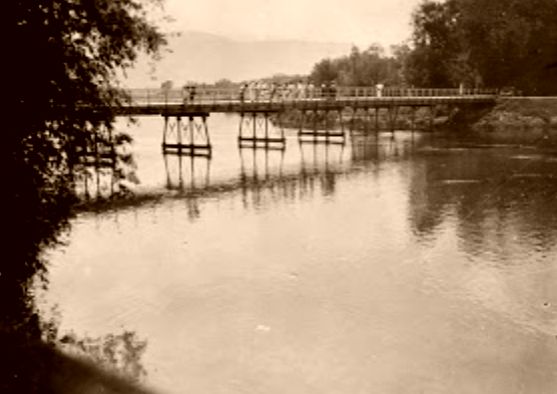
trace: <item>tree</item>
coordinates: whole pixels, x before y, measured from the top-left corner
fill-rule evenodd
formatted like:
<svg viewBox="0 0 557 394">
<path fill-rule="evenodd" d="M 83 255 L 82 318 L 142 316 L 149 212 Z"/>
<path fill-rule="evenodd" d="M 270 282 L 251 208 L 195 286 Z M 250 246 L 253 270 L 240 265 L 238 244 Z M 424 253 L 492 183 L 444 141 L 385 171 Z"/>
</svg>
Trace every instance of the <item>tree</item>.
<svg viewBox="0 0 557 394">
<path fill-rule="evenodd" d="M 221 78 L 214 83 L 214 86 L 218 88 L 225 88 L 223 89 L 230 88 L 236 86 L 236 84 L 230 80 L 225 78 Z"/>
<path fill-rule="evenodd" d="M 526 2 L 517 0 L 497 0 L 484 4 L 478 0 L 460 0 L 461 17 L 459 25 L 463 33 L 469 54 L 469 61 L 481 76 L 486 85 L 498 87 L 513 86 L 532 94 L 557 93 L 557 75 L 547 72 L 546 66 L 557 59 L 557 2 L 553 0 L 534 0 Z"/>
<path fill-rule="evenodd" d="M 395 85 L 404 86 L 408 86 L 407 73 L 407 63 L 411 50 L 407 43 L 401 43 L 403 44 L 393 45 L 390 48 L 391 52 L 393 55 L 393 66 L 396 73 L 396 81 Z"/>
<path fill-rule="evenodd" d="M 526 2 L 518 0 L 447 0 L 442 2 L 428 0 L 421 3 L 413 14 L 413 49 L 408 58 L 406 66 L 408 79 L 414 84 L 424 86 L 457 86 L 461 81 L 470 86 L 482 86 L 494 87 L 515 86 L 526 93 L 539 94 L 557 92 L 557 73 L 547 66 L 557 58 L 557 2 L 553 0 L 534 0 Z"/>
<path fill-rule="evenodd" d="M 313 69 L 310 75 L 310 79 L 316 84 L 330 83 L 338 78 L 338 70 L 331 59 L 327 58 L 322 60 L 314 65 Z"/>
<path fill-rule="evenodd" d="M 453 77 L 450 66 L 459 50 L 459 40 L 454 27 L 456 11 L 452 1 L 443 3 L 427 0 L 422 2 L 412 16 L 414 29 L 412 38 L 414 49 L 407 58 L 407 78 L 414 85 L 425 87 L 445 87 L 454 85 Z"/>
<path fill-rule="evenodd" d="M 317 84 L 328 83 L 335 81 L 340 85 L 349 86 L 373 86 L 379 83 L 395 86 L 401 86 L 404 82 L 402 76 L 402 72 L 403 62 L 395 56 L 402 55 L 402 51 L 394 56 L 386 56 L 383 48 L 377 44 L 373 44 L 362 52 L 357 46 L 353 46 L 349 55 L 334 59 L 326 59 L 322 60 L 315 65 L 309 78 Z"/>
<path fill-rule="evenodd" d="M 4 161 L 3 194 L 3 208 L 8 211 L 3 216 L 5 249 L 0 264 L 0 341 L 5 340 L 5 335 L 37 339 L 40 334 L 29 288 L 34 276 L 45 274 L 46 266 L 40 256 L 45 246 L 57 242 L 59 232 L 66 227 L 73 201 L 72 164 L 75 159 L 75 145 L 92 139 L 102 127 L 110 128 L 114 117 L 113 108 L 126 100 L 115 79 L 117 70 L 130 67 L 141 50 L 153 55 L 164 42 L 162 34 L 148 21 L 147 6 L 159 6 L 160 0 L 18 0 L 7 7 L 5 21 L 7 43 L 3 52 L 9 55 L 4 64 L 9 80 L 17 82 L 5 86 L 4 95 L 7 99 L 5 113 L 8 121 L 4 128 L 0 155 Z M 29 392 L 23 388 L 16 392 Z"/>
<path fill-rule="evenodd" d="M 173 87 L 173 82 L 170 80 L 165 80 L 161 85 L 161 90 L 163 91 L 165 99 L 165 105 L 168 101 L 168 98 L 169 94 Z"/>
</svg>

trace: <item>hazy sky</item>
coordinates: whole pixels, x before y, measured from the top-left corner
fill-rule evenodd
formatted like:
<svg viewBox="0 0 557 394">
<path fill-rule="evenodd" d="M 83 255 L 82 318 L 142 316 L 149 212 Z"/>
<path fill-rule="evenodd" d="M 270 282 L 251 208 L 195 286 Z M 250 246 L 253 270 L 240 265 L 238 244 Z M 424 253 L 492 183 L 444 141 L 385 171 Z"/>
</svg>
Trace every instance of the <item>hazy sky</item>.
<svg viewBox="0 0 557 394">
<path fill-rule="evenodd" d="M 362 48 L 376 41 L 384 46 L 399 43 L 410 35 L 410 16 L 413 9 L 421 0 L 166 0 L 166 13 L 176 19 L 174 25 L 177 30 L 195 30 L 213 33 L 237 39 L 293 39 L 355 43 Z"/>
</svg>

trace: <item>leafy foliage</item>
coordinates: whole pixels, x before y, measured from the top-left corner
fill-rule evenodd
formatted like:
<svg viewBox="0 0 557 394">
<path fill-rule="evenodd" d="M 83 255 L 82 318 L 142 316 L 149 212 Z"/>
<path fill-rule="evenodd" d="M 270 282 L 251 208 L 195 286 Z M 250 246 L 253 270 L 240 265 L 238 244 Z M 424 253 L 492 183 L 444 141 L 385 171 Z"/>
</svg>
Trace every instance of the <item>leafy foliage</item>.
<svg viewBox="0 0 557 394">
<path fill-rule="evenodd" d="M 94 338 L 90 337 L 81 338 L 76 336 L 73 332 L 63 336 L 60 341 L 64 349 L 78 356 L 93 360 L 98 365 L 103 366 L 106 370 L 119 373 L 123 376 L 139 382 L 146 376 L 146 371 L 141 362 L 141 358 L 145 351 L 147 346 L 147 341 L 136 338 L 136 333 L 131 331 L 125 331 L 117 335 L 111 334 L 101 337 Z"/>
<path fill-rule="evenodd" d="M 76 146 L 86 146 L 96 138 L 99 130 L 110 128 L 114 118 L 113 108 L 126 100 L 116 82 L 117 71 L 130 67 L 140 51 L 155 54 L 164 41 L 162 34 L 148 21 L 147 8 L 160 5 L 160 0 L 18 0 L 10 3 L 5 15 L 7 44 L 3 51 L 9 55 L 4 65 L 9 82 L 5 87 L 6 102 L 5 107 L 6 121 L 2 138 L 0 157 L 6 170 L 3 178 L 4 192 L 3 238 L 6 246 L 0 265 L 0 340 L 10 342 L 14 336 L 37 340 L 40 336 L 38 321 L 32 307 L 31 281 L 35 275 L 45 274 L 45 265 L 40 253 L 45 246 L 57 242 L 59 234 L 66 226 L 74 200 L 72 166 L 76 163 Z"/>
<path fill-rule="evenodd" d="M 350 54 L 346 56 L 334 59 L 325 59 L 317 63 L 313 68 L 310 78 L 314 83 L 320 84 L 334 82 L 346 86 L 373 86 L 379 83 L 390 85 L 400 85 L 404 84 L 403 73 L 404 59 L 409 49 L 404 45 L 393 48 L 394 56 L 385 56 L 384 49 L 378 45 L 373 45 L 361 52 L 357 47 L 353 47 Z"/>
<path fill-rule="evenodd" d="M 10 49 L 10 78 L 18 82 L 8 88 L 11 125 L 4 135 L 2 147 L 13 171 L 8 176 L 8 196 L 14 220 L 9 222 L 11 247 L 18 255 L 17 268 L 11 263 L 2 265 L 2 280 L 9 280 L 12 270 L 21 271 L 21 263 L 30 269 L 21 276 L 26 278 L 38 269 L 33 262 L 43 244 L 52 241 L 57 226 L 67 214 L 67 202 L 71 201 L 71 168 L 75 146 L 92 139 L 96 131 L 103 125 L 110 127 L 114 117 L 112 111 L 125 98 L 115 83 L 116 70 L 129 67 L 135 59 L 140 49 L 153 54 L 164 41 L 162 36 L 147 20 L 144 2 L 136 0 L 20 0 L 13 4 L 13 17 L 8 25 L 8 37 L 18 37 Z"/>
<path fill-rule="evenodd" d="M 442 2 L 427 0 L 422 2 L 413 15 L 414 32 L 413 37 L 414 48 L 408 59 L 408 78 L 412 83 L 423 86 L 455 86 L 461 83 L 471 86 L 479 86 L 498 87 L 513 86 L 529 94 L 548 94 L 557 92 L 557 72 L 553 65 L 557 60 L 557 2 L 553 0 L 535 0 L 526 2 L 518 0 L 447 0 Z"/>
</svg>

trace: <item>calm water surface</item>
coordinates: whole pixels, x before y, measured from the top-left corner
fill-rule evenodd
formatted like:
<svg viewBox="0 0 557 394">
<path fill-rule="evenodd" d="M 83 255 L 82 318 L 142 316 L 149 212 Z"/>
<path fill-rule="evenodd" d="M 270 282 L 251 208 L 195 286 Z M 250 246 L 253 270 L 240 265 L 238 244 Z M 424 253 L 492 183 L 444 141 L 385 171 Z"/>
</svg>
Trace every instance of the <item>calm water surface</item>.
<svg viewBox="0 0 557 394">
<path fill-rule="evenodd" d="M 119 208 L 78 214 L 64 246 L 50 252 L 50 285 L 42 306 L 46 316 L 56 306 L 62 333 L 72 332 L 79 337 L 100 337 L 129 330 L 148 345 L 140 361 L 147 372 L 144 383 L 162 393 L 320 393 L 557 393 L 557 138 L 533 134 L 527 138 L 492 134 L 484 137 L 398 132 L 348 139 L 346 146 L 299 144 L 294 130 L 288 131 L 287 151 L 238 150 L 236 141 L 239 117 L 216 115 L 209 119 L 214 146 L 213 159 L 162 156 L 160 149 L 162 118 L 141 118 L 139 124 L 131 127 L 139 181 L 134 193 L 159 197 Z"/>
</svg>

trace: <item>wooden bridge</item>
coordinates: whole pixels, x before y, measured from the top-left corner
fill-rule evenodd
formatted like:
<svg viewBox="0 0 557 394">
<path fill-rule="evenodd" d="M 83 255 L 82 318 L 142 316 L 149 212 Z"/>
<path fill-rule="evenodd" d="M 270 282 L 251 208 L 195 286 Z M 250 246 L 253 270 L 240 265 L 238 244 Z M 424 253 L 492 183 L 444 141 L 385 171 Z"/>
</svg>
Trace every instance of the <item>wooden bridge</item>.
<svg viewBox="0 0 557 394">
<path fill-rule="evenodd" d="M 262 88 L 243 91 L 237 88 L 220 89 L 214 88 L 198 88 L 194 92 L 182 90 L 142 89 L 128 90 L 129 100 L 127 104 L 118 109 L 118 113 L 124 115 L 175 115 L 204 112 L 237 113 L 258 111 L 265 112 L 278 112 L 295 109 L 339 109 L 359 107 L 426 106 L 448 104 L 478 104 L 493 103 L 496 95 L 494 90 L 483 89 L 383 89 L 380 93 L 376 88 L 362 87 L 318 88 L 309 89 L 303 88 L 283 89 Z"/>
<path fill-rule="evenodd" d="M 238 113 L 240 117 L 238 142 L 241 147 L 259 147 L 285 149 L 285 139 L 280 116 L 296 114 L 299 139 L 310 137 L 314 142 L 321 141 L 328 143 L 344 143 L 345 137 L 344 122 L 348 119 L 363 119 L 378 130 L 380 117 L 386 118 L 390 129 L 394 130 L 401 113 L 410 118 L 410 127 L 414 129 L 417 109 L 428 109 L 432 121 L 438 109 L 444 107 L 454 108 L 466 106 L 495 104 L 496 94 L 491 90 L 467 89 L 382 89 L 358 87 L 340 87 L 314 88 L 306 86 L 279 87 L 274 86 L 222 89 L 195 87 L 179 90 L 154 90 L 142 89 L 130 90 L 128 102 L 116 110 L 118 115 L 158 115 L 164 118 L 162 147 L 165 152 L 175 152 L 181 154 L 211 156 L 211 145 L 207 121 L 210 113 Z"/>
</svg>

